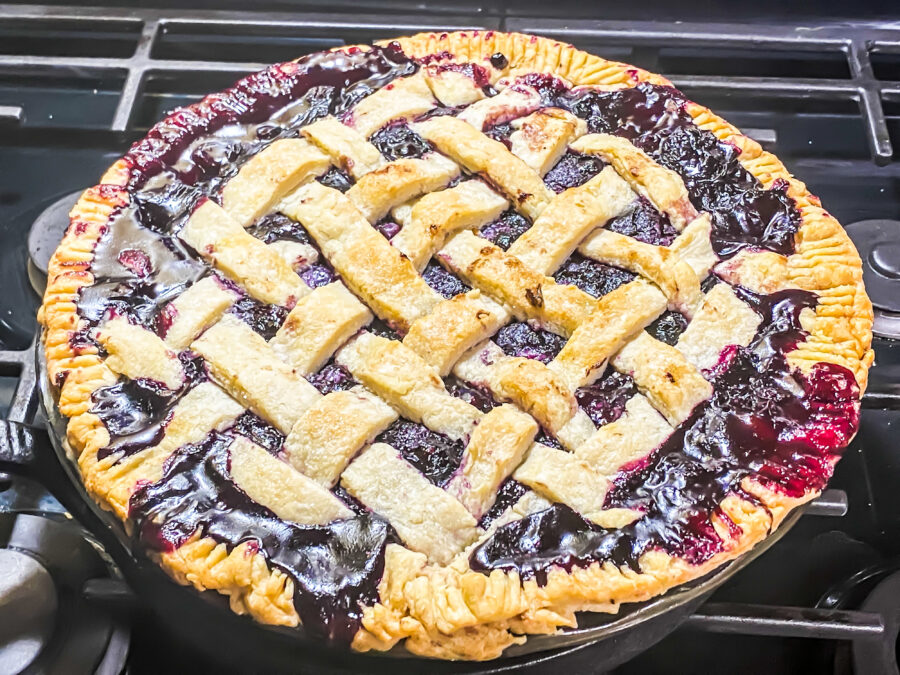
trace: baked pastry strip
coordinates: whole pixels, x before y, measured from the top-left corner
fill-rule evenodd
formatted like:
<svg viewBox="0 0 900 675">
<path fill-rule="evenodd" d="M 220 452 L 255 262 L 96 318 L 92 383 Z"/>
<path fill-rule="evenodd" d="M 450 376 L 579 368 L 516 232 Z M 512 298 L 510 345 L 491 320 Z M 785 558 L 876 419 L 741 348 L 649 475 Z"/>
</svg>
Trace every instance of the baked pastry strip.
<svg viewBox="0 0 900 675">
<path fill-rule="evenodd" d="M 335 391 L 324 396 L 302 413 L 285 439 L 283 451 L 286 459 L 295 469 L 328 488 L 336 484 L 343 470 L 355 455 L 399 417 L 398 413 L 379 397 L 361 386 L 356 386 L 347 391 Z"/>
<path fill-rule="evenodd" d="M 681 259 L 669 248 L 647 244 L 630 237 L 615 232 L 600 230 L 592 234 L 580 244 L 579 250 L 583 255 L 598 261 L 628 270 L 650 280 L 660 288 L 668 299 L 669 308 L 680 312 L 690 319 L 695 311 L 702 297 L 699 278 L 690 265 Z"/>
<path fill-rule="evenodd" d="M 413 118 L 436 107 L 436 102 L 423 72 L 411 76 L 397 79 L 361 100 L 347 115 L 344 122 L 353 128 L 366 138 L 389 122 L 396 120 Z"/>
<path fill-rule="evenodd" d="M 280 209 L 284 214 L 300 222 L 316 241 L 325 256 L 340 275 L 345 284 L 371 308 L 375 314 L 404 331 L 418 318 L 428 313 L 441 301 L 441 297 L 420 277 L 411 263 L 380 234 L 371 225 L 348 198 L 337 190 L 313 182 L 298 189 L 282 202 Z"/>
<path fill-rule="evenodd" d="M 331 162 L 330 158 L 315 146 L 302 138 L 278 139 L 247 161 L 233 178 L 227 182 L 222 191 L 222 208 L 241 226 L 246 227 L 268 211 L 282 197 L 298 185 L 327 171 Z"/>
<path fill-rule="evenodd" d="M 176 390 L 184 383 L 184 371 L 175 351 L 171 349 L 154 333 L 142 327 L 129 323 L 126 318 L 118 317 L 105 322 L 94 331 L 96 339 L 107 351 L 106 365 L 115 372 L 124 375 L 130 379 L 145 378 L 158 382 L 170 390 Z"/>
<path fill-rule="evenodd" d="M 480 132 L 489 127 L 505 123 L 537 110 L 542 105 L 540 93 L 532 87 L 518 82 L 516 86 L 507 86 L 494 96 L 482 99 L 468 106 L 455 117 L 464 121 Z"/>
<path fill-rule="evenodd" d="M 124 457 L 119 452 L 97 461 L 94 454 L 90 458 L 83 456 L 80 466 L 87 488 L 105 502 L 122 518 L 128 516 L 129 500 L 137 486 L 156 482 L 162 477 L 164 464 L 176 449 L 203 440 L 211 431 L 226 429 L 245 411 L 245 407 L 226 394 L 221 388 L 210 382 L 202 382 L 192 389 L 172 408 L 171 417 L 165 426 L 162 439 L 157 445 Z"/>
<path fill-rule="evenodd" d="M 619 175 L 629 182 L 633 189 L 646 198 L 660 211 L 668 215 L 671 224 L 679 232 L 698 215 L 690 200 L 681 176 L 675 172 L 663 167 L 626 139 L 608 134 L 588 134 L 576 140 L 570 147 L 577 152 L 599 155 L 613 166 Z"/>
<path fill-rule="evenodd" d="M 385 217 L 393 207 L 426 193 L 430 193 L 445 187 L 453 180 L 459 176 L 459 168 L 456 163 L 437 153 L 429 153 L 421 158 L 402 158 L 384 165 L 380 168 L 365 174 L 346 193 L 346 197 L 352 202 L 367 221 L 373 224 Z"/>
<path fill-rule="evenodd" d="M 198 281 L 162 309 L 161 316 L 166 322 L 163 340 L 170 349 L 177 351 L 186 349 L 195 338 L 207 328 L 218 320 L 221 316 L 238 298 L 238 294 L 220 282 L 213 274 Z"/>
<path fill-rule="evenodd" d="M 449 107 L 466 106 L 485 98 L 483 87 L 479 85 L 471 75 L 464 72 L 445 67 L 440 64 L 427 65 L 422 68 L 426 82 L 434 95 L 442 105 Z M 493 69 L 484 68 L 490 79 L 496 79 Z"/>
<path fill-rule="evenodd" d="M 514 130 L 509 139 L 512 153 L 520 158 L 539 175 L 544 176 L 559 160 L 565 152 L 568 144 L 586 133 L 587 127 L 585 122 L 568 111 L 557 108 L 542 108 L 529 115 L 512 120 L 511 125 Z"/>
<path fill-rule="evenodd" d="M 179 235 L 184 241 L 236 283 L 243 287 L 250 295 L 265 303 L 290 307 L 301 297 L 309 292 L 309 288 L 281 255 L 245 231 L 243 226 L 212 200 L 205 200 L 192 214 Z"/>
<path fill-rule="evenodd" d="M 479 410 L 462 400 L 449 394 L 435 371 L 419 356 L 401 342 L 364 332 L 339 350 L 335 356 L 335 361 L 349 370 L 355 378 L 386 401 L 405 417 L 456 440 L 462 440 L 470 437 L 476 425 L 485 416 Z"/>
<path fill-rule="evenodd" d="M 266 341 L 241 320 L 226 314 L 213 326 L 191 344 L 191 349 L 205 358 L 213 378 L 230 394 L 285 434 L 289 433 L 294 424 L 306 409 L 315 404 L 321 396 L 317 390 L 287 364 L 279 358 Z"/>
<path fill-rule="evenodd" d="M 612 167 L 605 167 L 599 174 L 580 186 L 571 188 L 554 197 L 529 229 L 524 232 L 508 249 L 508 253 L 517 257 L 528 267 L 538 273 L 548 275 L 553 274 L 592 230 L 603 226 L 612 219 L 626 212 L 635 199 L 634 193 Z"/>
<path fill-rule="evenodd" d="M 520 320 L 533 319 L 553 332 L 569 337 L 576 328 L 597 307 L 597 300 L 574 286 L 557 284 L 552 278 L 535 272 L 526 266 L 521 260 L 471 232 L 461 232 L 452 238 L 437 254 L 437 258 L 470 285 L 478 288 L 510 308 L 513 314 Z"/>
<path fill-rule="evenodd" d="M 449 237 L 459 231 L 476 229 L 496 219 L 508 207 L 508 201 L 489 188 L 485 183 L 479 180 L 467 180 L 454 187 L 428 194 L 412 203 L 394 208 L 392 214 L 402 228 L 391 240 L 392 245 L 409 258 L 417 270 L 421 271 L 437 250 L 441 248 Z"/>
<path fill-rule="evenodd" d="M 449 493 L 433 484 L 403 458 L 397 450 L 385 443 L 375 443 L 362 452 L 346 469 L 341 478 L 341 485 L 357 499 L 389 521 L 406 545 L 427 555 L 428 559 L 438 564 L 446 564 L 462 549 L 477 538 L 481 532 L 474 517 Z"/>
<path fill-rule="evenodd" d="M 342 123 L 332 116 L 327 116 L 301 129 L 300 133 L 330 157 L 332 163 L 348 173 L 352 177 L 357 180 L 366 174 L 384 166 L 384 160 L 379 151 L 364 136 L 354 129 Z"/>
<path fill-rule="evenodd" d="M 717 364 L 724 349 L 729 345 L 748 345 L 755 335 L 761 322 L 759 315 L 737 296 L 732 288 L 726 284 L 718 283 L 706 294 L 698 311 L 679 338 L 676 347 L 700 371 L 708 370 Z"/>
<path fill-rule="evenodd" d="M 268 343 L 275 353 L 303 376 L 318 371 L 338 348 L 372 320 L 372 313 L 340 282 L 336 281 L 316 289 L 298 301 L 272 339 Z"/>
<path fill-rule="evenodd" d="M 273 456 L 266 449 L 237 434 L 229 446 L 230 461 L 229 465 L 231 476 L 237 485 L 254 501 L 270 509 L 280 518 L 304 525 L 317 525 L 352 516 L 352 512 L 326 488 L 292 468 L 289 464 Z"/>
<path fill-rule="evenodd" d="M 550 201 L 553 194 L 544 184 L 540 176 L 520 159 L 507 150 L 503 144 L 484 135 L 481 131 L 464 121 L 454 117 L 442 116 L 411 125 L 414 131 L 437 147 L 439 151 L 449 156 L 470 172 L 487 176 L 492 184 L 496 185 L 517 209 L 533 221 Z"/>
<path fill-rule="evenodd" d="M 488 412 L 479 422 L 475 428 L 463 454 L 459 471 L 446 486 L 447 492 L 456 497 L 477 520 L 492 506 L 500 485 L 520 463 L 538 430 L 538 425 L 533 419 L 513 406 L 504 404 Z"/>
</svg>

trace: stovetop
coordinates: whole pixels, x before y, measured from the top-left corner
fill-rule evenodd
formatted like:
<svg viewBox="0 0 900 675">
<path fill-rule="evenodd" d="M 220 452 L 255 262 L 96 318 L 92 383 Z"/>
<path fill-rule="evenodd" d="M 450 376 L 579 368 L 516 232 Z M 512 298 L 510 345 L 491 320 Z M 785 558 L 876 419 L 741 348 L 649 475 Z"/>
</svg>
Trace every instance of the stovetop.
<svg viewBox="0 0 900 675">
<path fill-rule="evenodd" d="M 900 229 L 900 26 L 882 19 L 868 7 L 865 21 L 848 22 L 796 17 L 785 23 L 737 14 L 722 20 L 753 19 L 744 23 L 711 23 L 703 11 L 684 11 L 690 21 L 631 21 L 621 7 L 603 18 L 583 3 L 421 3 L 374 0 L 300 3 L 283 0 L 266 2 L 267 11 L 91 8 L 0 4 L 0 294 L 0 414 L 27 422 L 34 404 L 18 384 L 27 378 L 41 267 L 61 220 L 38 217 L 55 203 L 62 214 L 71 195 L 90 184 L 166 111 L 227 85 L 254 68 L 324 48 L 428 29 L 473 28 L 527 31 L 566 40 L 590 51 L 666 74 L 692 98 L 709 106 L 781 157 L 843 224 L 882 219 L 879 236 L 891 240 Z M 839 464 L 829 490 L 783 539 L 719 590 L 680 630 L 613 672 L 618 673 L 887 673 L 872 654 L 894 652 L 891 618 L 877 614 L 885 592 L 896 613 L 900 596 L 887 581 L 900 565 L 900 456 L 894 448 L 900 412 L 875 408 L 863 411 L 861 431 Z M 85 579 L 69 572 L 74 587 L 36 607 L 18 657 L 46 637 L 63 604 L 82 598 L 105 646 L 85 673 L 209 672 L 208 662 L 136 607 L 100 552 L 89 544 L 82 557 Z M 65 517 L 63 508 L 35 480 L 0 479 L 0 597 L 5 597 L 3 565 L 17 565 L 10 549 L 46 562 L 38 533 L 63 528 L 71 538 L 77 526 Z M 876 337 L 874 378 L 900 383 L 900 341 Z M 596 672 L 589 647 L 539 665 L 527 672 Z M 880 303 L 887 310 L 900 300 L 888 284 L 900 277 L 882 269 L 887 289 Z M 34 237 L 29 253 L 29 233 L 36 220 L 50 228 Z M 883 329 L 892 331 L 898 317 L 883 312 Z M 891 395 L 869 403 L 883 408 L 895 405 Z M 50 526 L 30 519 L 49 514 Z M 0 627 L 0 646 L 11 639 Z M 900 271 L 899 248 L 892 265 Z M 36 570 L 37 587 L 47 582 Z"/>
</svg>

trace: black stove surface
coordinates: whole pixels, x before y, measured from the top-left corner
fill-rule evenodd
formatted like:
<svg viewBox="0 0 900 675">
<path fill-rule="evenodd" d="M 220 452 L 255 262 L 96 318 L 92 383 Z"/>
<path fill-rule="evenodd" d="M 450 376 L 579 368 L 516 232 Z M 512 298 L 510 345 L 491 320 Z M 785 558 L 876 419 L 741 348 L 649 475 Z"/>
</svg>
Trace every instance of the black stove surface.
<svg viewBox="0 0 900 675">
<path fill-rule="evenodd" d="M 891 5 L 860 8 L 866 22 L 838 22 L 818 18 L 765 23 L 769 5 L 753 16 L 742 10 L 722 19 L 730 24 L 708 24 L 717 11 L 712 3 L 697 3 L 684 11 L 685 24 L 631 19 L 619 3 L 608 13 L 600 6 L 535 3 L 415 3 L 336 0 L 328 5 L 281 0 L 264 5 L 275 13 L 219 11 L 196 15 L 172 2 L 167 10 L 33 8 L 26 5 L 0 5 L 0 278 L 0 350 L 26 350 L 32 338 L 39 299 L 28 276 L 28 232 L 42 211 L 58 200 L 90 184 L 166 111 L 230 83 L 258 62 L 268 63 L 327 47 L 435 27 L 478 27 L 528 31 L 565 39 L 593 52 L 667 74 L 688 93 L 755 137 L 784 161 L 844 224 L 886 218 L 900 228 L 900 52 L 900 30 L 882 18 Z M 778 543 L 714 594 L 710 603 L 676 632 L 613 673 L 876 673 L 850 649 L 851 640 L 794 636 L 803 616 L 791 613 L 788 628 L 778 626 L 779 613 L 760 606 L 854 610 L 864 606 L 867 593 L 897 570 L 900 554 L 900 458 L 895 447 L 900 411 L 865 409 L 860 432 L 838 466 L 829 488 L 845 492 L 848 508 L 844 516 L 807 515 Z M 230 673 L 226 665 L 215 665 L 165 630 L 164 623 L 138 610 L 129 610 L 130 642 L 125 673 Z M 35 483 L 17 479 L 0 482 L 0 519 L 8 512 L 49 513 L 57 519 L 62 508 Z M 598 672 L 590 647 L 521 672 Z M 889 382 L 900 380 L 900 341 L 876 338 L 876 370 Z M 0 364 L 0 413 L 12 412 L 19 367 Z M 840 513 L 841 493 L 830 493 L 833 501 L 814 513 Z M 96 592 L 95 605 L 119 616 L 107 594 Z M 662 19 L 675 13 L 666 2 L 661 14 L 644 14 Z M 832 635 L 822 625 L 804 635 Z M 805 617 L 812 624 L 826 615 L 812 612 Z M 884 647 L 880 636 L 866 643 Z"/>
</svg>

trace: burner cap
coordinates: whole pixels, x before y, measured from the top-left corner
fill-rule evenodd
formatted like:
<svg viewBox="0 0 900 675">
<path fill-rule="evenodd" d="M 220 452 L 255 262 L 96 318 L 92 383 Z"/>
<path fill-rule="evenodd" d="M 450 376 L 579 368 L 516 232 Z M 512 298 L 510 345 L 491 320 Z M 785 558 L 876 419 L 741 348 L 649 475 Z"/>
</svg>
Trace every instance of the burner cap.
<svg viewBox="0 0 900 675">
<path fill-rule="evenodd" d="M 49 641 L 53 631 L 57 609 L 57 596 L 52 576 L 42 564 L 28 555 L 16 550 L 0 549 L 0 605 L 5 616 L 15 617 L 14 621 L 0 621 L 0 673 L 20 673 L 32 664 Z"/>
<path fill-rule="evenodd" d="M 29 277 L 32 285 L 38 293 L 42 294 L 45 287 L 49 261 L 53 253 L 60 242 L 69 224 L 69 213 L 83 191 L 77 191 L 59 199 L 46 208 L 35 220 L 30 229 L 28 237 L 29 265 Z"/>
<path fill-rule="evenodd" d="M 860 221 L 847 226 L 846 231 L 857 248 L 863 263 L 863 276 L 866 289 L 875 309 L 875 321 L 874 332 L 885 337 L 900 338 L 900 221 L 886 219 Z"/>
<path fill-rule="evenodd" d="M 109 613 L 86 598 L 83 591 L 87 581 L 109 577 L 110 569 L 76 524 L 69 521 L 60 521 L 44 516 L 18 513 L 0 513 L 0 673 L 40 672 L 49 675 L 92 675 L 122 672 L 125 663 L 129 630 Z"/>
</svg>

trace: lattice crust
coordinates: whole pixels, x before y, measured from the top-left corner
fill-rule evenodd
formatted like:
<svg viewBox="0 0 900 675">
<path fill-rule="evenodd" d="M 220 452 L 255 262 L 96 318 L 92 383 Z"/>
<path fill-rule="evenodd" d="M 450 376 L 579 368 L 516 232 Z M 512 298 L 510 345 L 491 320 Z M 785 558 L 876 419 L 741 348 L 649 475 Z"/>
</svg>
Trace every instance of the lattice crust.
<svg viewBox="0 0 900 675">
<path fill-rule="evenodd" d="M 413 653 L 446 658 L 492 658 L 527 635 L 576 625 L 574 610 L 615 611 L 621 602 L 641 601 L 709 571 L 766 537 L 790 509 L 811 498 L 787 499 L 745 478 L 741 487 L 758 502 L 727 496 L 713 520 L 724 550 L 699 566 L 655 550 L 642 555 L 639 572 L 609 563 L 549 571 L 545 586 L 498 569 L 486 576 L 469 570 L 468 553 L 503 525 L 561 502 L 605 528 L 621 528 L 643 515 L 633 510 L 603 508 L 611 480 L 622 468 L 647 458 L 712 392 L 710 371 L 728 345 L 749 345 L 761 320 L 726 282 L 701 293 L 701 282 L 714 270 L 724 281 L 766 293 L 792 286 L 817 291 L 820 304 L 802 316 L 810 337 L 788 358 L 801 369 L 823 360 L 850 367 L 863 387 L 870 357 L 871 308 L 861 288 L 860 262 L 846 235 L 775 158 L 703 107 L 688 105 L 696 124 L 741 149 L 741 163 L 767 186 L 785 179 L 804 219 L 794 256 L 745 251 L 721 265 L 710 244 L 711 217 L 694 209 L 682 179 L 622 137 L 592 133 L 570 112 L 544 106 L 539 92 L 519 76 L 550 72 L 574 85 L 615 88 L 668 81 L 633 67 L 606 61 L 557 42 L 521 35 L 475 32 L 401 38 L 403 51 L 435 61 L 363 98 L 342 118 L 326 117 L 300 129 L 301 137 L 275 141 L 246 162 L 221 190 L 221 206 L 210 199 L 197 206 L 178 236 L 211 266 L 260 302 L 291 310 L 270 342 L 228 312 L 240 294 L 213 274 L 203 278 L 163 308 L 167 326 L 161 337 L 122 318 L 108 320 L 93 331 L 107 358 L 91 346 L 74 352 L 68 336 L 85 325 L 76 312 L 77 292 L 94 281 L 89 271 L 95 245 L 115 209 L 128 203 L 129 166 L 119 162 L 75 207 L 72 227 L 54 258 L 42 313 L 50 377 L 66 377 L 59 398 L 87 489 L 125 520 L 133 490 L 162 478 L 164 464 L 180 446 L 200 441 L 214 430 L 232 434 L 229 471 L 245 494 L 283 519 L 313 526 L 352 516 L 330 489 L 337 485 L 391 523 L 404 545 L 389 544 L 377 604 L 366 608 L 354 648 L 386 650 L 402 639 Z M 233 608 L 269 623 L 297 625 L 292 581 L 244 544 L 230 551 L 210 538 L 196 537 L 161 560 L 177 580 L 229 594 Z M 212 381 L 197 384 L 177 400 L 158 445 L 133 454 L 118 450 L 99 458 L 111 436 L 91 408 L 91 392 L 124 378 L 152 380 L 175 392 L 186 384 L 179 352 L 188 348 L 203 358 Z M 374 440 L 401 416 L 463 445 L 461 466 L 443 488 L 432 483 L 395 448 Z M 638 390 L 617 420 L 596 428 L 574 395 L 611 368 L 630 375 Z M 551 277 L 575 250 L 587 258 L 628 270 L 640 277 L 599 298 Z M 491 339 L 512 317 L 560 335 L 566 344 L 550 363 L 508 355 Z M 680 232 L 670 246 L 654 246 L 602 228 L 630 210 L 639 196 L 649 201 Z M 554 195 L 542 179 L 567 151 L 596 155 L 610 165 L 582 185 Z M 405 122 L 435 149 L 419 158 L 384 159 L 369 138 L 392 122 Z M 302 223 L 319 248 L 289 240 L 265 244 L 244 229 L 273 211 Z M 278 457 L 228 429 L 247 407 L 286 436 Z M 476 233 L 510 207 L 533 223 L 505 252 Z M 531 489 L 485 531 L 477 525 L 510 475 Z M 504 403 L 485 413 L 449 393 L 441 378 L 451 373 Z M 420 275 L 434 259 L 473 289 L 444 300 Z M 674 348 L 642 330 L 668 308 L 691 319 Z M 361 384 L 323 395 L 306 380 L 332 359 Z M 315 262 L 328 262 L 341 279 L 312 290 L 298 274 Z M 334 165 L 356 181 L 345 194 L 315 181 Z M 404 336 L 394 341 L 365 330 L 376 316 Z M 389 241 L 372 226 L 389 215 L 403 228 Z M 505 122 L 512 128 L 508 147 L 483 132 Z M 533 442 L 540 424 L 564 449 Z M 416 121 L 440 105 L 460 110 Z M 509 63 L 500 69 L 489 64 L 498 51 Z M 500 93 L 485 95 L 484 75 Z"/>
</svg>

